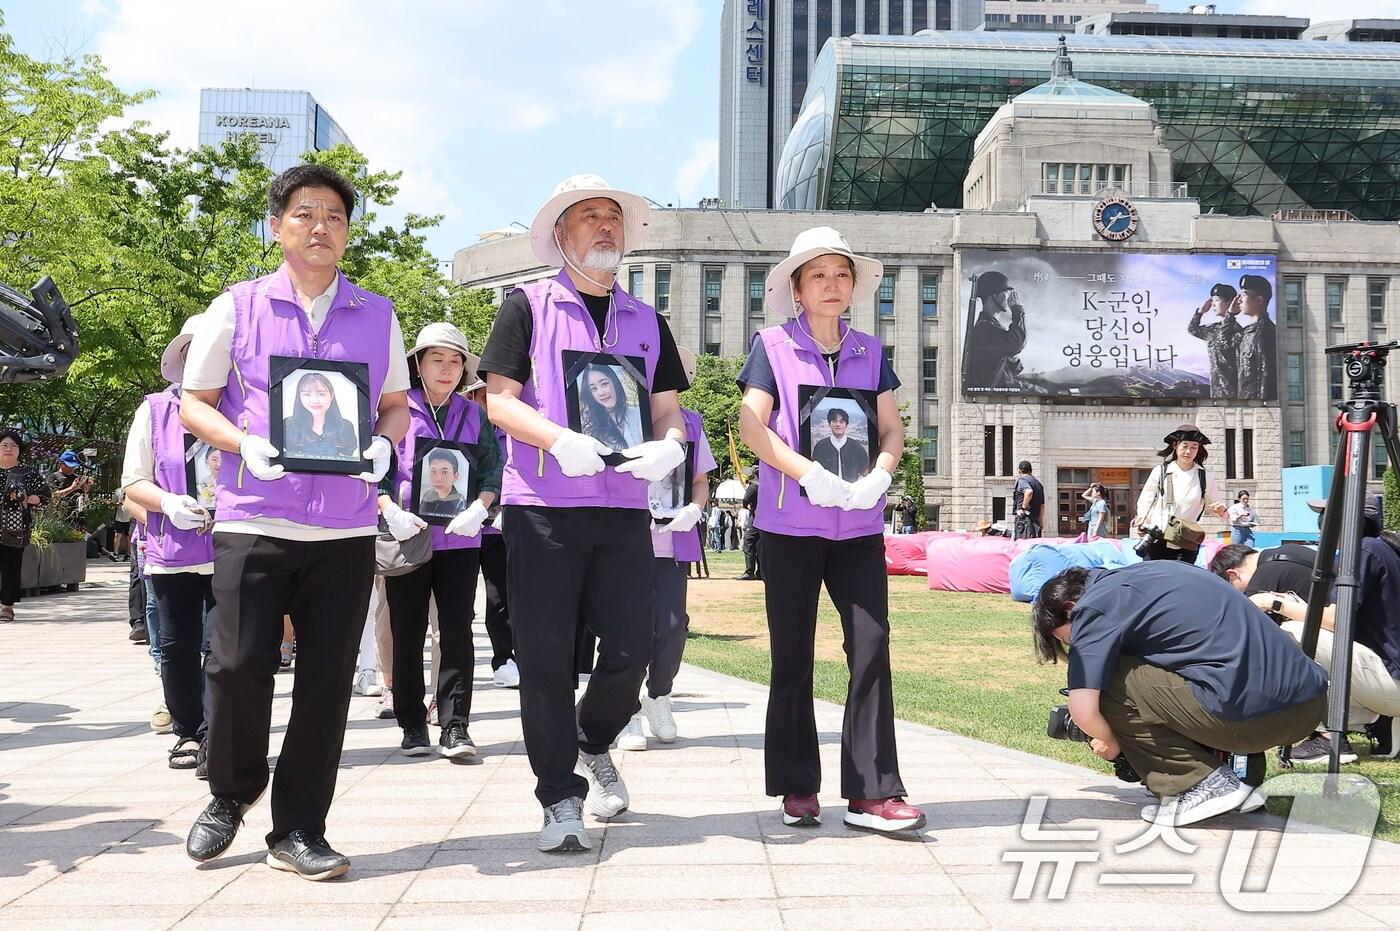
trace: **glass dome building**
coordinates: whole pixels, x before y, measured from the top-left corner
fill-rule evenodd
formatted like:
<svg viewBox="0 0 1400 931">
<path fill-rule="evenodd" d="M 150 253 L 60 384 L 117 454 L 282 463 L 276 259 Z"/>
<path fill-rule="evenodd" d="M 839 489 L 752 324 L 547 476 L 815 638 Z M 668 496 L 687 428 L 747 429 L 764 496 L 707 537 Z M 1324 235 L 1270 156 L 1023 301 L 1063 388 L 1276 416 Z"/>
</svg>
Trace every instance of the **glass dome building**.
<svg viewBox="0 0 1400 931">
<path fill-rule="evenodd" d="M 1068 37 L 1078 79 L 1153 104 L 1173 158 L 1175 182 L 1185 182 L 1204 212 L 1265 216 L 1281 209 L 1347 210 L 1360 219 L 1400 220 L 1400 44 L 1075 35 Z M 776 208 L 801 210 L 906 211 L 961 207 L 963 186 L 976 137 L 1003 103 L 1045 83 L 1059 41 L 1051 33 L 933 32 L 910 37 L 862 36 L 830 40 L 816 61 L 799 115 L 783 149 L 777 172 Z"/>
</svg>

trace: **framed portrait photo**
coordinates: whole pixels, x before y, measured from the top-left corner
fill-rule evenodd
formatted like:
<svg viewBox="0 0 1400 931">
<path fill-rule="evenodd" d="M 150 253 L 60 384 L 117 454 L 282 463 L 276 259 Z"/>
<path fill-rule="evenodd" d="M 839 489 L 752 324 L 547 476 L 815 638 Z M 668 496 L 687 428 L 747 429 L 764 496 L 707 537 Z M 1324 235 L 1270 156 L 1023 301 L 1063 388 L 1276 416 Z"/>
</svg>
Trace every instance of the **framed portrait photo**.
<svg viewBox="0 0 1400 931">
<path fill-rule="evenodd" d="M 184 441 L 185 449 L 185 460 L 186 494 L 193 498 L 213 517 L 215 513 L 216 488 L 223 451 L 187 434 Z"/>
<path fill-rule="evenodd" d="M 274 356 L 269 358 L 269 407 L 270 441 L 282 452 L 277 461 L 289 471 L 354 475 L 366 471 L 370 464 L 361 455 L 371 438 L 369 399 L 369 368 L 366 363 Z"/>
<path fill-rule="evenodd" d="M 877 411 L 877 390 L 800 385 L 798 389 L 799 452 L 843 480 L 852 482 L 866 475 L 873 468 L 879 452 L 879 433 Z"/>
<path fill-rule="evenodd" d="M 645 359 L 641 357 L 571 350 L 562 350 L 562 359 L 570 429 L 595 438 L 615 452 L 602 457 L 609 465 L 616 466 L 628 461 L 621 450 L 652 440 L 653 436 Z"/>
<path fill-rule="evenodd" d="M 648 483 L 648 508 L 655 523 L 667 524 L 690 501 L 690 490 L 693 479 L 693 462 L 696 444 L 687 442 L 685 459 L 671 473 L 661 480 Z"/>
<path fill-rule="evenodd" d="M 451 441 L 433 440 L 420 437 L 415 440 L 410 510 L 430 525 L 445 526 L 454 518 L 466 510 L 478 496 L 479 477 L 470 445 Z"/>
</svg>

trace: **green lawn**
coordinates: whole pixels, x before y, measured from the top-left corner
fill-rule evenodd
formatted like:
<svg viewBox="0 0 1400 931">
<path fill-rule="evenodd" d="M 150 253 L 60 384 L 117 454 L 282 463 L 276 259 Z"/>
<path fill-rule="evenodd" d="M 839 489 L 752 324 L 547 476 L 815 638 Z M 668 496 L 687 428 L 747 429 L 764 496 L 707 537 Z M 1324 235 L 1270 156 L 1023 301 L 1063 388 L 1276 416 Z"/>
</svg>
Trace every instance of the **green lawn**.
<svg viewBox="0 0 1400 931">
<path fill-rule="evenodd" d="M 1029 608 L 1002 595 L 963 594 L 928 591 L 924 578 L 890 578 L 891 647 L 896 713 L 900 718 L 993 743 L 1111 773 L 1111 767 L 1080 744 L 1045 737 L 1047 712 L 1062 700 L 1057 691 L 1065 684 L 1065 667 L 1037 665 L 1030 641 Z M 742 557 L 728 553 L 708 554 L 712 579 L 691 582 L 689 601 L 691 620 L 685 660 L 702 667 L 766 685 L 770 676 L 762 583 L 730 581 L 742 570 Z M 819 614 L 814 684 L 817 697 L 842 704 L 848 684 L 838 617 L 824 598 Z M 1364 739 L 1355 737 L 1352 744 L 1362 759 L 1344 768 L 1372 779 L 1382 792 L 1384 822 L 1376 836 L 1400 842 L 1400 762 L 1367 760 Z M 1270 810 L 1286 811 L 1286 801 L 1270 801 Z M 1271 756 L 1270 775 L 1279 768 Z"/>
</svg>

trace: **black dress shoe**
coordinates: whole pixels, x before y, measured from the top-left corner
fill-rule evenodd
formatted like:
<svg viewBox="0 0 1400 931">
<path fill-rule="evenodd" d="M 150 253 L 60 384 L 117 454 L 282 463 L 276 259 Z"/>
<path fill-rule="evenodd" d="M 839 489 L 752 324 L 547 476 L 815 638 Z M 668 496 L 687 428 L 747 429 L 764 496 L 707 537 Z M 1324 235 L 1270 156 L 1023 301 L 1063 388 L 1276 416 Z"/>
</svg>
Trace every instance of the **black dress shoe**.
<svg viewBox="0 0 1400 931">
<path fill-rule="evenodd" d="M 244 815 L 250 806 L 242 804 L 229 797 L 215 797 L 196 819 L 189 832 L 186 845 L 187 854 L 196 861 L 207 861 L 219 856 L 228 849 L 240 828 Z"/>
<path fill-rule="evenodd" d="M 323 837 L 313 836 L 302 830 L 295 830 L 268 849 L 267 864 L 275 869 L 296 873 L 313 882 L 343 876 L 350 868 L 350 859 L 330 848 Z"/>
</svg>

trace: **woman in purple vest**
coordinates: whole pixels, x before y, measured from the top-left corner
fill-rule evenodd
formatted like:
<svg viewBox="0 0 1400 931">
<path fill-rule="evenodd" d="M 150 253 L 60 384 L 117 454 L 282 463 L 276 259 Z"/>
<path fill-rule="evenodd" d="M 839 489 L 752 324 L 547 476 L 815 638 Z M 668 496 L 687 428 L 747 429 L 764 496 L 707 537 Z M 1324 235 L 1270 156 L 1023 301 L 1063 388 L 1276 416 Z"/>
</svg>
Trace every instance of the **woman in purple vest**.
<svg viewBox="0 0 1400 931">
<path fill-rule="evenodd" d="M 556 277 L 524 285 L 503 301 L 482 359 L 491 420 L 508 434 L 502 488 L 510 611 L 519 668 L 522 728 L 545 820 L 537 844 L 545 851 L 582 851 L 590 846 L 581 820 L 584 801 L 598 818 L 614 817 L 629 806 L 628 792 L 609 756 L 610 745 L 638 708 L 638 695 L 651 645 L 654 610 L 647 482 L 662 479 L 685 460 L 684 429 L 676 393 L 687 386 L 670 331 L 655 310 L 621 288 L 615 274 L 624 253 L 636 246 L 651 213 L 643 198 L 612 188 L 597 176 L 579 175 L 562 182 L 537 213 L 530 232 L 534 253 L 548 267 L 566 267 Z M 627 461 L 610 467 L 602 457 L 615 452 L 596 438 L 570 428 L 565 353 L 571 361 L 602 352 L 641 376 L 650 397 L 644 416 L 656 438 L 621 450 Z M 598 637 L 598 659 L 584 695 L 575 708 L 574 671 L 576 634 L 581 622 Z"/>
<path fill-rule="evenodd" d="M 214 601 L 212 586 L 213 563 L 212 516 L 196 499 L 197 489 L 188 483 L 190 455 L 204 456 L 206 446 L 190 444 L 191 438 L 179 421 L 180 389 L 186 355 L 200 316 L 190 318 L 162 356 L 162 373 L 172 387 L 147 397 L 137 409 L 128 435 L 121 483 L 128 499 L 146 511 L 145 568 L 156 600 L 162 688 L 176 741 L 168 756 L 171 769 L 194 769 L 204 777 L 206 722 L 204 699 L 203 653 L 207 651 L 207 625 L 213 621 Z"/>
<path fill-rule="evenodd" d="M 841 317 L 856 302 L 869 302 L 882 280 L 882 262 L 855 254 L 838 231 L 821 226 L 799 234 L 787 258 L 773 269 L 766 281 L 767 304 L 776 312 L 796 319 L 758 332 L 739 380 L 743 393 L 741 436 L 761 460 L 758 506 L 755 513 L 770 635 L 772 671 L 765 740 L 766 789 L 769 795 L 781 796 L 784 823 L 808 826 L 819 823 L 821 774 L 812 696 L 816 613 L 823 582 L 841 618 L 850 676 L 842 735 L 841 793 L 848 801 L 844 822 L 853 828 L 888 832 L 913 830 L 925 823 L 921 810 L 904 802 L 905 790 L 898 771 L 889 655 L 888 592 L 883 543 L 883 496 L 903 451 L 903 428 L 893 393 L 899 384 L 876 338 L 849 328 Z M 876 428 L 868 439 L 879 453 L 870 471 L 854 481 L 844 481 L 799 452 L 803 401 L 803 386 L 860 389 L 876 393 Z"/>
<path fill-rule="evenodd" d="M 684 506 L 664 523 L 651 525 L 656 583 L 656 610 L 652 649 L 646 684 L 641 696 L 641 712 L 633 716 L 616 742 L 620 750 L 646 750 L 647 744 L 642 725 L 643 715 L 653 736 L 662 743 L 672 743 L 678 735 L 670 699 L 673 683 L 681 664 L 688 630 L 687 597 L 688 590 L 687 565 L 702 561 L 700 534 L 695 531 L 709 496 L 709 473 L 717 467 L 698 412 L 682 408 L 690 459 L 691 480 Z M 689 384 L 694 382 L 697 356 L 688 349 L 677 347 Z M 674 493 L 670 483 L 651 483 L 667 495 Z M 681 481 L 680 475 L 673 475 L 674 481 Z"/>
<path fill-rule="evenodd" d="M 456 392 L 475 377 L 478 357 L 469 352 L 465 336 L 451 323 L 437 322 L 423 327 L 409 356 L 411 388 L 407 396 L 411 418 L 407 435 L 397 446 L 397 467 L 380 486 L 379 509 L 393 536 L 407 541 L 427 527 L 412 496 L 415 470 L 447 471 L 453 479 L 470 481 L 470 476 L 461 476 L 456 457 L 462 452 L 438 447 L 424 454 L 424 442 L 449 441 L 470 448 L 469 468 L 477 470 L 478 495 L 467 504 L 456 484 L 446 491 L 419 479 L 424 500 L 432 494 L 435 507 L 458 500 L 463 505 L 445 526 L 431 526 L 433 556 L 428 562 L 405 574 L 384 578 L 392 635 L 393 699 L 395 715 L 404 734 L 400 748 L 406 755 L 419 756 L 430 753 L 424 697 L 422 662 L 430 598 L 436 599 L 441 657 L 434 689 L 440 734 L 437 751 L 453 761 L 467 761 L 477 754 L 468 732 L 474 662 L 472 627 L 482 527 L 499 492 L 501 465 L 495 434 L 480 407 Z"/>
</svg>

